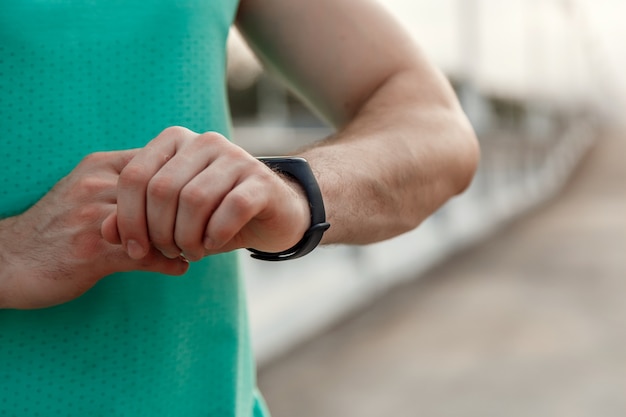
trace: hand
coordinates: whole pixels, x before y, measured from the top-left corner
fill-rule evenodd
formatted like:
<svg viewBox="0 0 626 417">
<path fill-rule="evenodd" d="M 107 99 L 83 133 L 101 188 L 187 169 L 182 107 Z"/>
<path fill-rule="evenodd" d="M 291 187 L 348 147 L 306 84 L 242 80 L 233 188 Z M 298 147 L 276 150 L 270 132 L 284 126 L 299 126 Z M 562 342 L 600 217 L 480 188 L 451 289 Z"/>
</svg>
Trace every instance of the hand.
<svg viewBox="0 0 626 417">
<path fill-rule="evenodd" d="M 206 255 L 250 247 L 265 251 L 282 251 L 296 244 L 310 225 L 310 214 L 306 197 L 298 185 L 278 175 L 245 151 L 217 133 L 197 134 L 181 127 L 174 127 L 165 130 L 138 153 L 121 172 L 118 188 L 117 212 L 104 221 L 102 233 L 110 243 L 121 243 L 132 259 L 141 259 L 148 255 L 152 245 L 169 258 L 177 258 L 182 252 L 187 259 L 195 261 Z"/>
<path fill-rule="evenodd" d="M 168 259 L 152 248 L 140 261 L 131 259 L 119 245 L 111 245 L 101 237 L 101 222 L 115 210 L 117 181 L 121 170 L 138 151 L 126 151 L 98 153 L 87 156 L 69 175 L 64 178 L 32 208 L 18 216 L 0 221 L 0 273 L 0 308 L 39 308 L 55 305 L 74 299 L 85 292 L 104 276 L 120 271 L 143 270 L 179 275 L 187 271 L 188 263 L 180 259 Z"/>
</svg>

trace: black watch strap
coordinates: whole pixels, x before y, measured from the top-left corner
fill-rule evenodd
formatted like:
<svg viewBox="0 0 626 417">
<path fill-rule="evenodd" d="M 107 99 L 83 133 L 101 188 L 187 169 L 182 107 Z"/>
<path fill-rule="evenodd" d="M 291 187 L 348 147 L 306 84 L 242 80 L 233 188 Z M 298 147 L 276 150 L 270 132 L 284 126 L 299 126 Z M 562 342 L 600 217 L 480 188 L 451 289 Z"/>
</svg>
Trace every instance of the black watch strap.
<svg viewBox="0 0 626 417">
<path fill-rule="evenodd" d="M 314 175 L 308 163 L 304 158 L 296 157 L 259 157 L 257 159 L 265 164 L 273 170 L 290 176 L 298 182 L 303 188 L 308 199 L 311 213 L 311 226 L 305 233 L 302 239 L 294 246 L 284 251 L 273 253 L 265 252 L 250 248 L 248 250 L 252 252 L 251 256 L 256 259 L 268 261 L 280 261 L 294 259 L 304 256 L 314 250 L 319 244 L 325 231 L 331 226 L 326 222 L 325 211 L 321 192 Z"/>
</svg>

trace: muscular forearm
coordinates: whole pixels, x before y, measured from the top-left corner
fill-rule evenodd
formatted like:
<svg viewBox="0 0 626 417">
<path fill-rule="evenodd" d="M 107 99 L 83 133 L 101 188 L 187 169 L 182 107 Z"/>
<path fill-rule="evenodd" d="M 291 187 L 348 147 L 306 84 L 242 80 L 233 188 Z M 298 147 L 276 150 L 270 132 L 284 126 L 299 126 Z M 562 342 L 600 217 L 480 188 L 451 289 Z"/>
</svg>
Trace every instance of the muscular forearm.
<svg viewBox="0 0 626 417">
<path fill-rule="evenodd" d="M 465 189 L 470 182 L 476 168 L 479 153 L 475 137 L 451 90 L 443 79 L 435 79 L 433 83 L 424 85 L 424 78 L 411 71 L 406 71 L 389 78 L 371 97 L 350 123 L 329 139 L 301 153 L 309 161 L 317 175 L 324 196 L 329 221 L 334 226 L 325 234 L 324 243 L 369 243 L 392 237 L 415 227 L 451 197 Z"/>
<path fill-rule="evenodd" d="M 448 83 L 392 17 L 374 1 L 328 0 L 241 0 L 237 21 L 241 31 L 269 70 L 283 80 L 323 118 L 338 129 L 336 135 L 301 153 L 310 163 L 319 180 L 332 226 L 325 235 L 325 243 L 368 243 L 391 237 L 415 227 L 448 199 L 466 188 L 477 165 L 478 149 L 474 135 Z"/>
</svg>

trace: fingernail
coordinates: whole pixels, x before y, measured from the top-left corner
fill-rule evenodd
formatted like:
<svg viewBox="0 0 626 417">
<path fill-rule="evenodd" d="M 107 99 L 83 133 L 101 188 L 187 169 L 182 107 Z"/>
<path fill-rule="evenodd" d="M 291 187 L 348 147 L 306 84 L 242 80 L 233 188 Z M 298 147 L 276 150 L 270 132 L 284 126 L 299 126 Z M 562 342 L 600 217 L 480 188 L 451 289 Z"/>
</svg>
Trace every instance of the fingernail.
<svg viewBox="0 0 626 417">
<path fill-rule="evenodd" d="M 146 254 L 146 253 L 142 246 L 136 241 L 134 240 L 129 240 L 127 243 L 127 251 L 129 255 L 132 259 L 137 259 L 135 260 L 142 259 Z"/>
</svg>

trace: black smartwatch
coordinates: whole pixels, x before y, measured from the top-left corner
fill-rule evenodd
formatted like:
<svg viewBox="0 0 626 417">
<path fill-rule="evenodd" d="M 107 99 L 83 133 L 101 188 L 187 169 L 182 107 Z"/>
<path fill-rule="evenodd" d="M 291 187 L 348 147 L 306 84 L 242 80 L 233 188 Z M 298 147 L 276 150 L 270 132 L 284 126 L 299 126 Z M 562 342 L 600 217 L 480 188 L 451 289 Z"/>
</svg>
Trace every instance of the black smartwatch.
<svg viewBox="0 0 626 417">
<path fill-rule="evenodd" d="M 265 164 L 273 170 L 285 175 L 290 176 L 302 186 L 308 199 L 311 213 L 311 226 L 305 233 L 302 239 L 294 246 L 284 251 L 273 253 L 265 252 L 250 248 L 247 249 L 252 252 L 251 256 L 256 259 L 268 261 L 280 261 L 294 259 L 304 256 L 314 250 L 319 244 L 325 231 L 331 226 L 326 222 L 325 211 L 321 192 L 314 175 L 308 163 L 304 158 L 296 157 L 259 157 L 257 159 Z"/>
</svg>

